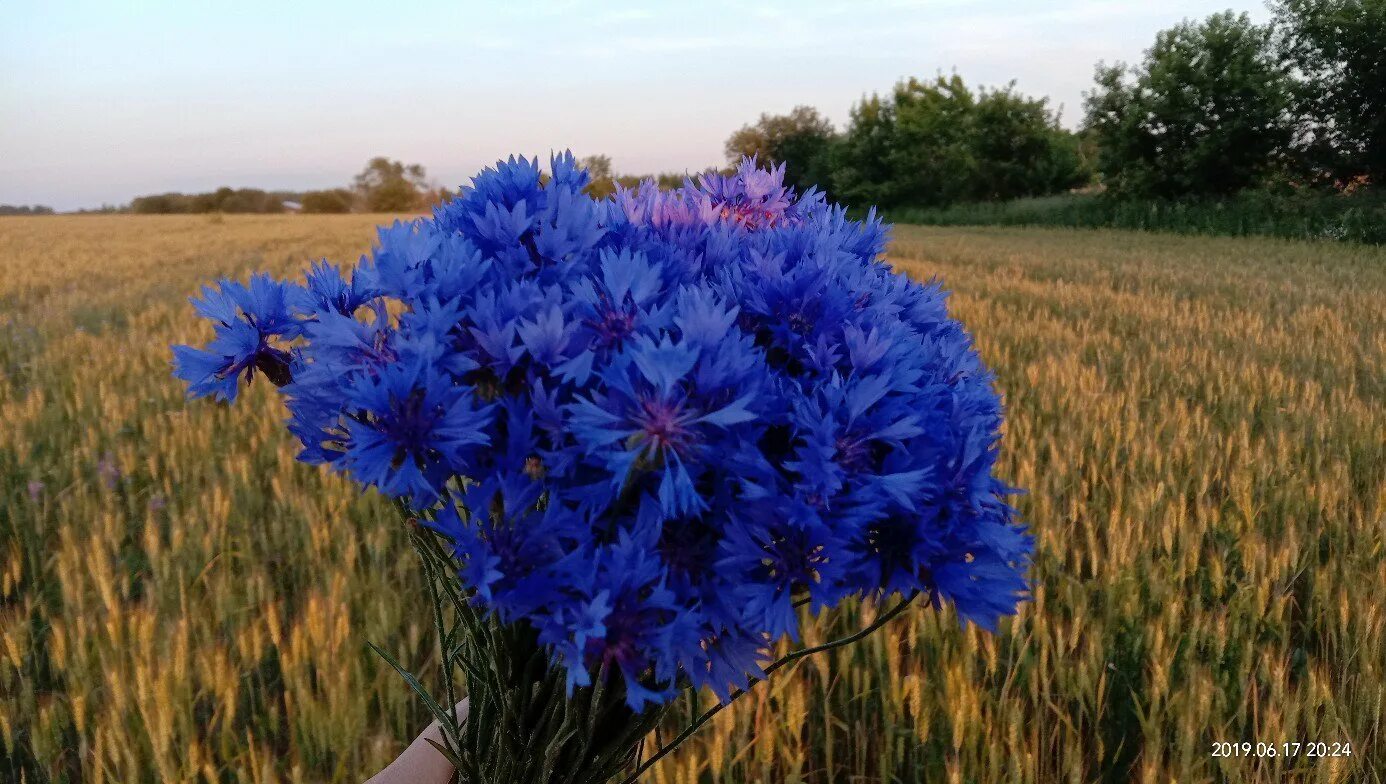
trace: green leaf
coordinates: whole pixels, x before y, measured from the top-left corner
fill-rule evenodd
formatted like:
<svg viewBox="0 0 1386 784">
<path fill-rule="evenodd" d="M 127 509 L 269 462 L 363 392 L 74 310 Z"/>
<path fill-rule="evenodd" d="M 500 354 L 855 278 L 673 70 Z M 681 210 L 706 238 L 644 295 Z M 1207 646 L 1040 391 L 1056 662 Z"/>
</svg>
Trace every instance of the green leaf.
<svg viewBox="0 0 1386 784">
<path fill-rule="evenodd" d="M 449 738 L 457 738 L 458 730 L 456 719 L 452 712 L 440 706 L 413 674 L 404 669 L 392 656 L 368 640 L 367 645 L 391 666 L 420 697 L 443 729 Z"/>
</svg>

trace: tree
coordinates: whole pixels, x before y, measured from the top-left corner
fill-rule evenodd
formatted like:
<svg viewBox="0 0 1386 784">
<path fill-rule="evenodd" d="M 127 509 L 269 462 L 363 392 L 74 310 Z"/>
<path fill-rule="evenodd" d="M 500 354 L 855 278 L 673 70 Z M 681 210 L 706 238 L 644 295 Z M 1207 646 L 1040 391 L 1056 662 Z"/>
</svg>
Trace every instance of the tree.
<svg viewBox="0 0 1386 784">
<path fill-rule="evenodd" d="M 864 98 L 852 108 L 848 130 L 832 154 L 832 181 L 834 194 L 843 202 L 860 205 L 891 205 L 898 201 L 891 156 L 895 141 L 895 110 L 892 102 L 875 94 Z"/>
<path fill-rule="evenodd" d="M 745 125 L 729 137 L 724 148 L 730 164 L 734 166 L 744 157 L 756 157 L 763 163 L 785 164 L 785 182 L 802 192 L 815 185 L 827 190 L 831 170 L 830 149 L 837 136 L 832 124 L 813 107 L 799 105 L 783 116 L 763 113 L 754 125 Z"/>
<path fill-rule="evenodd" d="M 1301 75 L 1295 110 L 1299 120 L 1297 146 L 1312 169 L 1347 181 L 1364 174 L 1377 184 L 1386 183 L 1386 0 L 1280 0 L 1272 6 L 1283 54 Z"/>
<path fill-rule="evenodd" d="M 459 190 L 441 186 L 434 189 L 425 191 L 423 195 L 424 206 L 430 210 L 447 203 L 458 197 Z"/>
<path fill-rule="evenodd" d="M 1108 187 L 1116 193 L 1172 198 L 1193 195 L 1226 195 L 1261 183 L 1280 163 L 1291 138 L 1289 115 L 1292 81 L 1272 48 L 1269 30 L 1252 24 L 1247 14 L 1217 13 L 1201 23 L 1186 22 L 1160 33 L 1139 67 L 1097 65 L 1096 88 L 1086 95 L 1086 125 L 1099 146 L 1098 166 Z"/>
<path fill-rule="evenodd" d="M 593 155 L 581 159 L 580 165 L 588 171 L 591 179 L 585 189 L 587 193 L 595 198 L 605 198 L 615 192 L 616 186 L 616 180 L 614 176 L 612 162 L 608 155 Z"/>
<path fill-rule="evenodd" d="M 978 164 L 971 126 L 976 100 L 958 75 L 927 82 L 913 78 L 896 85 L 894 96 L 896 129 L 890 153 L 891 167 L 898 184 L 896 198 L 907 204 L 931 206 L 970 200 L 978 185 Z"/>
<path fill-rule="evenodd" d="M 972 111 L 970 144 L 976 167 L 976 183 L 971 196 L 989 200 L 1006 200 L 1063 191 L 1085 183 L 1090 175 L 1081 158 L 1078 137 L 1059 126 L 1058 117 L 1050 112 L 1045 98 L 1031 98 L 1016 92 L 1013 83 L 1000 90 L 981 90 Z"/>
<path fill-rule="evenodd" d="M 336 214 L 347 213 L 351 211 L 354 199 L 351 191 L 343 188 L 338 188 L 329 190 L 311 191 L 304 194 L 301 203 L 303 213 Z"/>
<path fill-rule="evenodd" d="M 369 161 L 365 168 L 354 180 L 354 188 L 361 193 L 367 210 L 373 212 L 405 212 L 418 209 L 422 199 L 422 192 L 429 188 L 424 167 L 418 164 L 405 165 L 401 162 L 382 157 L 375 157 Z"/>
<path fill-rule="evenodd" d="M 1080 184 L 1086 177 L 1075 136 L 1060 127 L 1046 100 L 1031 98 L 1017 92 L 1012 84 L 998 90 L 982 89 L 975 95 L 958 75 L 927 80 L 911 79 L 898 82 L 889 98 L 872 95 L 853 108 L 849 127 L 832 154 L 834 195 L 853 204 L 936 206 L 965 201 L 1013 198 L 1057 192 Z"/>
</svg>

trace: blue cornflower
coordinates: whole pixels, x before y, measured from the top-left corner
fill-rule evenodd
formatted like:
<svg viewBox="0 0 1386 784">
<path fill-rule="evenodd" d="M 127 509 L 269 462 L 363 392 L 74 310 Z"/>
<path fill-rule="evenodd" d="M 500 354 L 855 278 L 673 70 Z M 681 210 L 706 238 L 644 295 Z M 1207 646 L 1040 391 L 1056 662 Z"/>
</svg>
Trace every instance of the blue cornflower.
<svg viewBox="0 0 1386 784">
<path fill-rule="evenodd" d="M 203 287 L 203 297 L 191 300 L 198 314 L 213 322 L 215 335 L 204 350 L 185 346 L 174 346 L 174 375 L 189 384 L 189 395 L 193 397 L 211 396 L 230 402 L 235 400 L 241 375 L 249 382 L 257 369 L 279 387 L 289 382 L 290 353 L 275 343 L 276 339 L 287 340 L 297 337 L 302 331 L 301 323 L 291 314 L 291 302 L 297 295 L 297 289 L 258 273 L 251 278 L 249 286 L 228 280 L 220 281 L 217 289 Z"/>
<path fill-rule="evenodd" d="M 608 395 L 580 400 L 571 406 L 571 428 L 576 439 L 605 462 L 613 485 L 624 485 L 636 470 L 649 470 L 661 476 L 658 493 L 666 513 L 677 514 L 704 509 L 706 504 L 695 489 L 693 473 L 707 457 L 708 447 L 717 430 L 750 421 L 756 416 L 748 407 L 754 398 L 753 393 L 718 404 L 699 397 L 689 383 L 700 351 L 688 343 L 674 343 L 668 337 L 658 343 L 646 338 L 637 341 L 606 379 Z"/>
<path fill-rule="evenodd" d="M 375 486 L 387 494 L 409 498 L 416 506 L 427 507 L 437 499 L 451 476 L 469 476 L 473 449 L 489 442 L 487 427 L 493 407 L 478 404 L 473 394 L 420 360 L 404 364 L 387 365 L 376 373 L 358 376 L 345 390 L 347 413 L 343 420 L 345 434 L 340 464 L 364 484 Z"/>
<path fill-rule="evenodd" d="M 799 635 L 799 604 L 816 613 L 849 597 L 920 591 L 955 607 L 960 618 L 991 629 L 1025 597 L 1025 573 L 1033 544 L 1005 499 L 1014 491 L 995 476 L 1002 407 L 991 376 L 962 325 L 949 317 L 943 288 L 899 275 L 881 260 L 890 231 L 872 212 L 859 222 L 815 192 L 800 195 L 783 185 L 783 170 L 745 161 L 731 174 L 707 174 L 670 191 L 646 182 L 602 202 L 583 193 L 589 175 L 566 153 L 552 157 L 547 178 L 536 160 L 513 157 L 481 172 L 429 218 L 382 227 L 376 247 L 352 271 L 318 262 L 300 287 L 255 275 L 247 285 L 225 281 L 193 302 L 216 332 L 206 348 L 175 347 L 175 371 L 193 394 L 234 400 L 239 379 L 260 371 L 282 388 L 302 460 L 326 465 L 405 503 L 450 542 L 464 590 L 478 608 L 507 624 L 529 624 L 574 688 L 610 672 L 634 710 L 669 700 L 683 684 L 710 689 L 724 700 L 757 677 L 779 637 Z"/>
<path fill-rule="evenodd" d="M 723 540 L 717 567 L 738 575 L 737 598 L 741 601 L 744 613 L 773 638 L 784 636 L 797 637 L 797 615 L 793 609 L 793 600 L 801 595 L 809 597 L 817 608 L 833 606 L 841 596 L 843 580 L 849 567 L 842 541 L 838 541 L 832 529 L 819 519 L 819 510 L 801 502 L 777 506 L 761 501 L 735 514 Z"/>
<path fill-rule="evenodd" d="M 587 684 L 589 672 L 603 668 L 620 674 L 624 681 L 627 704 L 638 713 L 648 704 L 666 702 L 674 693 L 672 681 L 657 682 L 649 672 L 667 645 L 668 625 L 679 610 L 675 596 L 664 583 L 663 566 L 655 554 L 640 546 L 633 538 L 623 534 L 614 543 L 597 551 L 594 562 L 576 573 L 577 582 L 593 586 L 590 597 L 577 605 L 579 622 L 572 624 L 572 636 L 555 647 L 570 675 L 570 686 Z"/>
<path fill-rule="evenodd" d="M 323 260 L 314 264 L 305 277 L 304 297 L 300 304 L 300 311 L 310 316 L 320 311 L 350 316 L 373 299 L 377 293 L 367 283 L 365 275 L 353 274 L 349 281 L 338 267 Z"/>
<path fill-rule="evenodd" d="M 599 255 L 599 275 L 579 279 L 571 288 L 582 323 L 591 333 L 590 340 L 599 348 L 619 348 L 639 333 L 650 334 L 668 325 L 664 307 L 660 307 L 665 283 L 660 265 L 651 263 L 643 253 L 605 251 Z"/>
</svg>

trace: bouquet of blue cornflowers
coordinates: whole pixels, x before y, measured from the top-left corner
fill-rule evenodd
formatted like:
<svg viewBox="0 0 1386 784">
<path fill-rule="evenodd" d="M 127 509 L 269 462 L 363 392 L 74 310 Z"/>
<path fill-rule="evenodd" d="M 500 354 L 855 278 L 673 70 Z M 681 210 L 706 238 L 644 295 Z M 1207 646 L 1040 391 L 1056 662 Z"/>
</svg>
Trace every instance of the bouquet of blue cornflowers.
<svg viewBox="0 0 1386 784">
<path fill-rule="evenodd" d="M 873 214 L 858 222 L 814 191 L 799 195 L 783 186 L 783 173 L 746 161 L 730 176 L 710 174 L 670 192 L 648 183 L 601 201 L 584 193 L 589 176 L 565 153 L 543 175 L 537 162 L 515 157 L 484 171 L 430 217 L 382 228 L 376 249 L 350 272 L 319 262 L 300 285 L 260 275 L 207 288 L 194 304 L 216 331 L 206 348 L 174 347 L 175 372 L 192 394 L 230 401 L 258 373 L 280 388 L 305 462 L 326 464 L 398 501 L 423 560 L 442 646 L 445 704 L 405 673 L 444 727 L 445 749 L 463 781 L 484 784 L 631 781 L 721 707 L 794 658 L 858 639 L 896 615 L 921 594 L 989 630 L 1023 598 L 1031 543 L 1005 499 L 1013 490 L 993 476 L 1002 410 L 991 379 L 961 325 L 947 316 L 944 291 L 897 274 L 881 260 L 888 232 Z M 816 613 L 852 597 L 896 597 L 901 601 L 856 635 L 771 662 L 769 652 L 783 637 L 797 638 L 801 605 Z M 635 751 L 678 694 L 689 689 L 710 689 L 719 703 L 642 762 Z M 471 701 L 470 718 L 458 723 L 449 709 L 459 679 Z"/>
</svg>

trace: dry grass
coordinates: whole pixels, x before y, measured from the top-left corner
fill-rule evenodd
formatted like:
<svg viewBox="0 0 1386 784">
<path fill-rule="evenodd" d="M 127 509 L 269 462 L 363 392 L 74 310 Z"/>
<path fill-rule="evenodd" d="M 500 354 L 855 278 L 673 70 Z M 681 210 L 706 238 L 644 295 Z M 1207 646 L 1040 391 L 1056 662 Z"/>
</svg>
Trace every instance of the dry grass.
<svg viewBox="0 0 1386 784">
<path fill-rule="evenodd" d="M 911 275 L 942 275 L 1007 395 L 1010 417 L 1003 471 L 1031 491 L 1019 504 L 1039 535 L 1034 601 L 996 637 L 960 630 L 951 615 L 919 611 L 858 647 L 807 663 L 735 707 L 653 773 L 651 782 L 1050 782 L 1381 781 L 1386 764 L 1386 417 L 1386 251 L 1356 247 L 1099 232 L 900 228 L 893 257 Z M 184 299 L 209 277 L 265 269 L 285 274 L 320 256 L 350 261 L 367 247 L 377 217 L 0 218 L 0 781 L 355 781 L 382 765 L 424 721 L 408 690 L 364 646 L 369 639 L 427 670 L 432 632 L 406 540 L 385 503 L 355 497 L 345 481 L 297 463 L 274 397 L 258 387 L 236 411 L 185 403 L 169 373 L 167 344 L 203 335 Z M 1351 742 L 1350 758 L 1212 759 L 1216 740 Z M 811 642 L 863 623 L 857 610 L 812 624 Z"/>
</svg>

